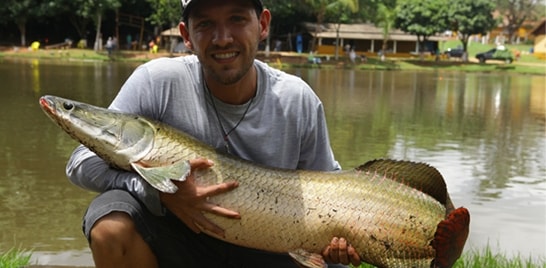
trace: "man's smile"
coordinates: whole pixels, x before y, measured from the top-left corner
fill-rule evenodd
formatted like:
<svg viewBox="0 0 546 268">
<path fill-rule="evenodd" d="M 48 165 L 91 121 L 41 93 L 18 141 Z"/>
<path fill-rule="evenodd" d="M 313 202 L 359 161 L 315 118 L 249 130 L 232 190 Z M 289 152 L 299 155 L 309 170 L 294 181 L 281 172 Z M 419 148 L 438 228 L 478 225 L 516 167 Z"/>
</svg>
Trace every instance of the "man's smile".
<svg viewBox="0 0 546 268">
<path fill-rule="evenodd" d="M 216 53 L 212 55 L 213 58 L 221 60 L 225 60 L 236 57 L 239 53 L 237 52 L 230 52 L 228 53 Z"/>
</svg>

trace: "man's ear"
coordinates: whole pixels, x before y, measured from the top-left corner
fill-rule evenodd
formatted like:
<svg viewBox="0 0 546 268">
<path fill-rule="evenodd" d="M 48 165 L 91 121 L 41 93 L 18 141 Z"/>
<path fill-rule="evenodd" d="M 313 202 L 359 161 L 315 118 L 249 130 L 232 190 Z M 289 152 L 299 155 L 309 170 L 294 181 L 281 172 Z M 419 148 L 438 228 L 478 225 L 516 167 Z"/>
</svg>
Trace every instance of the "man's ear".
<svg viewBox="0 0 546 268">
<path fill-rule="evenodd" d="M 260 19 L 260 36 L 262 41 L 266 39 L 269 34 L 271 18 L 271 14 L 269 10 L 268 9 L 264 9 L 261 14 Z"/>
<path fill-rule="evenodd" d="M 184 43 L 187 48 L 191 50 L 193 50 L 193 46 L 191 41 L 188 29 L 186 26 L 187 25 L 183 22 L 180 22 L 179 25 L 179 31 L 181 35 L 184 40 Z"/>
</svg>

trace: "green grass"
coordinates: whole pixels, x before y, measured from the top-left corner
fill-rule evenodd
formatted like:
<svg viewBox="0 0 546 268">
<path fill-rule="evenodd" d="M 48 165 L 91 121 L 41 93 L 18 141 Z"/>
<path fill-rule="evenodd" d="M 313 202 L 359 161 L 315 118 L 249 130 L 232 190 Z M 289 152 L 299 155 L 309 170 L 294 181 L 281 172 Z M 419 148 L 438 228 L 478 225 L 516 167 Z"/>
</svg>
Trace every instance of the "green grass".
<svg viewBox="0 0 546 268">
<path fill-rule="evenodd" d="M 480 251 L 472 251 L 469 253 L 465 254 L 455 263 L 454 268 L 485 268 L 492 267 L 499 268 L 542 268 L 546 267 L 546 260 L 542 258 L 538 260 L 534 260 L 530 257 L 523 257 L 519 255 L 514 257 L 507 257 L 506 255 L 497 253 L 493 253 L 488 246 Z"/>
<path fill-rule="evenodd" d="M 95 52 L 94 50 L 73 48 L 69 49 L 40 49 L 36 51 L 32 51 L 22 48 L 16 51 L 10 50 L 0 51 L 0 58 L 18 58 L 39 59 L 62 60 L 71 60 L 94 61 L 115 61 L 144 62 L 149 60 L 152 58 L 160 56 L 159 54 L 151 54 L 144 51 L 116 51 L 109 57 L 107 53 L 103 51 Z"/>
<path fill-rule="evenodd" d="M 354 65 L 349 63 L 348 59 L 324 61 L 320 66 L 312 64 L 308 64 L 306 60 L 300 60 L 305 54 L 292 56 L 288 56 L 282 60 L 282 65 L 273 59 L 269 64 L 277 68 L 296 68 L 294 67 L 334 69 L 337 68 L 356 69 L 377 70 L 441 70 L 475 72 L 503 72 L 533 74 L 546 75 L 546 61 L 539 59 L 533 55 L 528 53 L 521 53 L 521 57 L 518 61 L 511 64 L 506 64 L 499 62 L 492 61 L 485 64 L 480 64 L 475 61 L 475 54 L 486 51 L 494 47 L 492 44 L 483 44 L 471 42 L 468 48 L 470 62 L 464 63 L 458 60 L 443 60 L 436 62 L 434 56 L 429 56 L 422 60 L 415 58 L 389 58 L 383 63 L 378 57 L 369 57 L 366 63 L 358 62 Z M 29 51 L 25 48 L 18 51 L 8 50 L 0 51 L 0 59 L 7 58 L 48 59 L 66 61 L 107 61 L 136 62 L 145 62 L 153 58 L 161 56 L 171 56 L 167 53 L 151 54 L 145 51 L 119 51 L 115 53 L 109 58 L 105 52 L 96 52 L 88 49 L 48 50 Z M 462 44 L 457 40 L 450 40 L 440 44 L 440 50 L 443 51 L 448 48 L 453 48 Z M 528 52 L 532 45 L 506 45 L 508 49 Z"/>
<path fill-rule="evenodd" d="M 453 266 L 453 268 L 546 268 L 546 260 L 544 256 L 538 259 L 534 259 L 530 256 L 526 257 L 519 255 L 512 257 L 508 257 L 507 255 L 499 253 L 493 253 L 490 247 L 488 245 L 487 247 L 479 250 L 471 250 L 465 253 L 457 260 Z M 357 268 L 373 268 L 374 266 L 367 264 L 362 264 Z"/>
<path fill-rule="evenodd" d="M 5 268 L 17 268 L 28 265 L 30 264 L 31 252 L 30 252 L 23 250 L 13 248 L 5 252 L 1 253 L 0 254 L 0 267 Z"/>
<path fill-rule="evenodd" d="M 521 52 L 519 62 L 536 63 L 545 63 L 545 61 L 538 58 L 529 52 L 533 45 L 527 44 L 517 44 L 513 45 L 508 43 L 505 47 L 514 52 L 519 51 Z M 474 58 L 476 54 L 487 51 L 497 46 L 494 44 L 483 44 L 475 42 L 470 42 L 468 48 L 469 59 Z M 450 48 L 462 47 L 462 43 L 458 40 L 449 40 L 439 45 L 442 52 Z"/>
<path fill-rule="evenodd" d="M 542 268 L 546 267 L 546 259 L 543 257 L 536 259 L 531 258 L 531 256 L 525 257 L 518 255 L 513 257 L 509 257 L 503 254 L 493 253 L 490 247 L 488 245 L 486 248 L 479 250 L 472 250 L 465 253 L 457 261 L 452 268 Z M 0 254 L 0 268 L 17 268 L 28 265 L 30 264 L 31 252 L 19 249 L 11 249 L 6 252 Z M 357 268 L 373 268 L 374 266 L 367 264 L 362 264 Z"/>
</svg>

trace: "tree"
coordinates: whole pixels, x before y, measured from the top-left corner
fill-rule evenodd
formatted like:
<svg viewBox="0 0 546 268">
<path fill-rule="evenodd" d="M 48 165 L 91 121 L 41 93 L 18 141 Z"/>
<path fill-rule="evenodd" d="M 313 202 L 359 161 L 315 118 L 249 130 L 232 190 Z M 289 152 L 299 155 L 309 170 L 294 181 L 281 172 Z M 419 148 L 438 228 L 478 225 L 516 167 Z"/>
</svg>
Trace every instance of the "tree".
<svg viewBox="0 0 546 268">
<path fill-rule="evenodd" d="M 303 12 L 302 1 L 289 1 L 267 0 L 263 0 L 264 7 L 271 11 L 272 17 L 270 28 L 270 34 L 268 37 L 267 46 L 270 42 L 269 38 L 276 35 L 277 40 L 281 40 L 282 38 L 286 38 L 288 44 L 288 48 L 292 51 L 293 47 L 290 33 L 293 33 L 297 26 L 302 20 L 305 21 L 306 14 Z M 288 35 L 281 35 L 284 34 L 289 33 Z"/>
<path fill-rule="evenodd" d="M 379 3 L 377 11 L 376 20 L 376 25 L 381 27 L 383 36 L 382 50 L 383 52 L 387 50 L 387 44 L 390 37 L 390 33 L 395 24 L 396 16 L 396 9 L 388 6 L 383 3 Z M 381 60 L 384 61 L 384 53 L 382 53 Z"/>
<path fill-rule="evenodd" d="M 316 24 L 315 35 L 312 40 L 311 51 L 315 51 L 316 40 L 316 36 L 320 31 L 320 27 L 325 21 L 325 19 L 329 11 L 331 12 L 334 10 L 345 10 L 345 8 L 349 8 L 353 12 L 358 12 L 358 0 L 303 0 L 306 4 L 308 8 L 315 17 L 316 19 Z M 342 15 L 341 13 L 337 15 Z"/>
<path fill-rule="evenodd" d="M 424 0 L 420 1 L 408 0 L 402 0 L 398 3 L 395 23 L 395 27 L 400 29 L 403 31 L 416 35 L 419 47 L 419 52 L 423 52 L 424 47 L 428 37 L 444 31 L 447 29 L 447 10 L 451 5 L 445 0 Z"/>
<path fill-rule="evenodd" d="M 101 31 L 102 17 L 106 10 L 115 10 L 121 6 L 120 0 L 77 0 L 82 2 L 82 6 L 80 10 L 82 15 L 85 17 L 91 17 L 95 24 L 96 28 L 96 33 L 94 45 L 94 49 L 95 51 L 99 50 L 102 46 L 102 35 Z"/>
<path fill-rule="evenodd" d="M 87 27 L 91 21 L 91 15 L 87 14 L 87 10 L 84 6 L 82 0 L 52 0 L 48 2 L 47 8 L 49 12 L 48 16 L 66 16 L 69 20 L 72 25 L 76 30 L 80 38 L 85 39 Z"/>
<path fill-rule="evenodd" d="M 544 13 L 544 4 L 537 0 L 496 0 L 496 7 L 498 11 L 501 15 L 503 19 L 503 24 L 508 34 L 511 43 L 515 42 L 517 32 L 524 22 L 529 19 L 536 19 Z"/>
<path fill-rule="evenodd" d="M 165 26 L 168 26 L 168 28 L 172 28 L 176 26 L 180 22 L 181 16 L 181 7 L 180 0 L 147 0 L 152 8 L 153 12 L 148 18 L 151 24 L 161 29 Z M 170 52 L 172 53 L 175 47 L 176 38 L 175 40 L 171 35 L 170 38 Z"/>
<path fill-rule="evenodd" d="M 181 7 L 180 0 L 146 0 L 150 5 L 153 11 L 151 15 L 148 18 L 151 24 L 160 27 L 160 28 L 164 26 L 172 27 L 176 26 L 179 22 L 181 18 Z"/>
<path fill-rule="evenodd" d="M 7 20 L 13 20 L 17 26 L 20 33 L 20 46 L 27 46 L 26 37 L 26 25 L 29 19 L 33 19 L 41 16 L 41 12 L 44 10 L 40 4 L 38 0 L 8 0 L 2 4 L 2 10 L 0 15 Z"/>
<path fill-rule="evenodd" d="M 353 6 L 343 4 L 333 5 L 331 9 L 328 9 L 324 17 L 325 22 L 334 22 L 336 31 L 335 52 L 335 58 L 337 61 L 339 57 L 339 53 L 341 42 L 340 33 L 341 23 L 349 23 L 353 22 L 354 18 L 352 15 L 355 14 L 358 9 Z"/>
<path fill-rule="evenodd" d="M 462 43 L 464 52 L 463 60 L 468 61 L 467 53 L 467 49 L 469 37 L 476 34 L 480 34 L 484 35 L 497 25 L 497 20 L 492 16 L 496 6 L 489 0 L 451 0 L 451 7 L 448 12 L 449 14 L 449 19 L 452 26 L 452 29 L 458 33 L 458 37 Z"/>
</svg>

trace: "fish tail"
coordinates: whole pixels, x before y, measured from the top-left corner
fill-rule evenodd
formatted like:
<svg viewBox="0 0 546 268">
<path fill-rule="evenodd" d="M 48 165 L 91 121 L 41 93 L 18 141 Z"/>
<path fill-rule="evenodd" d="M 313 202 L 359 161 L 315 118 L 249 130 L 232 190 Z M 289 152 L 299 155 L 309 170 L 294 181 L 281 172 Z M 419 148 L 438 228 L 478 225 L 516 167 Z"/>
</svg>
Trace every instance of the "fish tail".
<svg viewBox="0 0 546 268">
<path fill-rule="evenodd" d="M 438 224 L 434 239 L 432 243 L 433 248 L 436 250 L 436 254 L 435 259 L 431 262 L 431 267 L 436 268 L 447 268 L 452 267 L 456 260 L 460 257 L 469 233 L 470 214 L 466 208 L 461 207 L 454 210 L 442 221 Z"/>
</svg>

